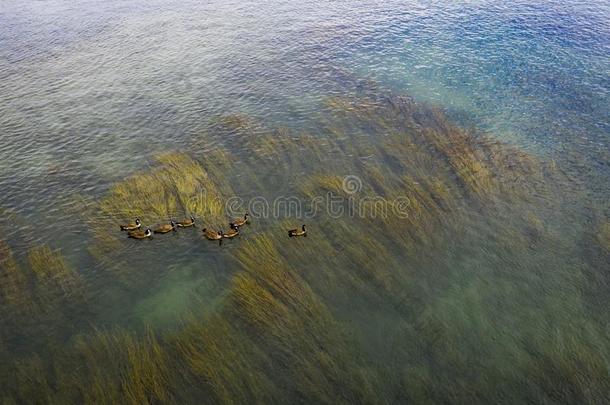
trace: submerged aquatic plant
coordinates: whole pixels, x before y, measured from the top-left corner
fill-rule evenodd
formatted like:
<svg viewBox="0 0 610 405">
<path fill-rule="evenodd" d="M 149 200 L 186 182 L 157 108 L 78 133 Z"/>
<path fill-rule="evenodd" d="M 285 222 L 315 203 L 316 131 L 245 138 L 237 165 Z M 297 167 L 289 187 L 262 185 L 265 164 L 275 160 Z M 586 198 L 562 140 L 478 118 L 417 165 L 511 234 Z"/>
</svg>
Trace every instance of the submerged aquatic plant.
<svg viewBox="0 0 610 405">
<path fill-rule="evenodd" d="M 285 230 L 292 228 L 297 218 L 257 218 L 228 252 L 205 245 L 230 279 L 211 312 L 186 316 L 180 326 L 167 330 L 146 329 L 139 334 L 111 328 L 76 334 L 47 350 L 44 357 L 30 349 L 17 359 L 6 355 L 4 335 L 0 335 L 0 357 L 7 359 L 0 368 L 0 396 L 8 402 L 160 403 L 167 402 L 227 403 L 278 402 L 361 403 L 443 402 L 522 402 L 601 401 L 609 397 L 607 314 L 593 311 L 583 289 L 590 288 L 590 275 L 580 258 L 579 234 L 567 234 L 561 213 L 570 205 L 560 171 L 530 154 L 451 124 L 442 112 L 400 96 L 376 94 L 368 86 L 363 94 L 328 99 L 317 129 L 304 134 L 285 128 L 271 129 L 245 116 L 228 116 L 213 124 L 213 132 L 196 141 L 189 154 L 174 152 L 158 156 L 152 167 L 114 185 L 102 199 L 90 205 L 86 215 L 92 237 L 91 250 L 110 278 L 124 277 L 120 285 L 134 292 L 155 285 L 121 248 L 126 243 L 116 224 L 139 216 L 145 224 L 193 213 L 210 227 L 226 225 L 223 200 L 233 195 L 276 197 L 291 194 L 307 200 L 330 192 L 347 199 L 407 199 L 404 215 L 382 215 L 374 204 L 365 215 L 335 217 L 322 212 L 308 221 L 309 237 L 288 239 Z M 86 275 L 72 272 L 58 253 L 47 247 L 33 249 L 24 265 L 17 262 L 6 245 L 0 244 L 0 301 L 12 309 L 25 296 L 47 308 L 59 308 L 51 301 L 75 303 L 87 296 Z M 347 174 L 359 177 L 363 186 L 354 193 L 345 191 L 342 181 Z M 601 247 L 607 246 L 605 225 L 595 236 Z M 17 384 L 6 384 L 8 374 L 16 376 Z M 581 211 L 570 211 L 571 218 L 587 215 Z M 124 272 L 107 265 L 116 260 Z M 68 319 L 56 319 L 56 325 L 68 325 Z M 153 254 L 140 244 L 133 248 Z"/>
<path fill-rule="evenodd" d="M 81 327 L 80 322 L 75 319 L 77 314 L 87 314 L 86 286 L 80 275 L 66 264 L 60 252 L 52 250 L 45 245 L 29 249 L 27 263 L 20 263 L 14 258 L 11 250 L 5 242 L 0 242 L 0 347 L 17 352 L 24 350 L 44 351 L 54 344 L 54 340 L 65 338 Z M 3 350 L 0 349 L 0 360 L 2 360 Z"/>
<path fill-rule="evenodd" d="M 0 241 L 0 307 L 12 307 L 17 310 L 25 304 L 26 304 L 25 295 L 28 283 L 25 275 L 21 272 L 10 248 L 5 241 Z M 7 316 L 9 311 L 3 311 Z"/>
<path fill-rule="evenodd" d="M 606 252 L 610 254 L 610 221 L 604 223 L 600 225 L 596 237 L 600 247 Z"/>
<path fill-rule="evenodd" d="M 93 253 L 101 259 L 106 255 L 113 253 L 120 247 L 119 241 L 124 235 L 114 232 L 120 223 L 138 217 L 145 225 L 166 221 L 170 218 L 179 218 L 192 215 L 212 224 L 223 222 L 224 206 L 218 186 L 210 178 L 199 163 L 187 155 L 175 151 L 156 156 L 153 168 L 149 171 L 136 174 L 113 186 L 107 195 L 100 201 L 89 205 L 86 218 L 94 237 Z"/>
</svg>

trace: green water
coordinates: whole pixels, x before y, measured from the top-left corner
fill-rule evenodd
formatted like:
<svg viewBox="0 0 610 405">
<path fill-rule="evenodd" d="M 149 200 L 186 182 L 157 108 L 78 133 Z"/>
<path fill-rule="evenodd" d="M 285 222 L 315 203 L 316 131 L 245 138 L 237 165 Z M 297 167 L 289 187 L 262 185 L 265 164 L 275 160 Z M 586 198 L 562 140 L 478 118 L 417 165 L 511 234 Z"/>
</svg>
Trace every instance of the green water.
<svg viewBox="0 0 610 405">
<path fill-rule="evenodd" d="M 44 6 L 9 1 L 0 8 L 1 61 L 0 146 L 0 399 L 2 403 L 602 403 L 610 401 L 610 334 L 608 314 L 610 246 L 608 210 L 607 33 L 607 6 L 548 3 L 546 9 L 522 1 L 511 8 L 490 3 L 442 5 L 367 2 L 362 4 L 213 3 L 136 2 L 132 4 L 85 2 L 78 9 L 60 0 Z M 197 226 L 140 241 L 127 238 L 118 226 L 139 217 L 146 227 L 194 216 Z M 251 216 L 238 237 L 221 243 L 206 240 L 201 229 L 223 229 L 247 211 Z M 307 224 L 307 237 L 288 238 L 287 230 Z"/>
<path fill-rule="evenodd" d="M 89 229 L 88 250 L 97 266 L 91 274 L 76 271 L 61 259 L 61 251 L 32 251 L 26 263 L 13 263 L 8 247 L 3 250 L 5 320 L 11 329 L 4 329 L 6 373 L 17 373 L 19 384 L 5 387 L 7 397 L 25 401 L 162 402 L 294 401 L 355 402 L 451 401 L 455 402 L 596 401 L 606 395 L 607 314 L 598 306 L 605 292 L 600 282 L 608 257 L 606 225 L 591 219 L 596 207 L 583 204 L 586 193 L 554 164 L 482 135 L 464 132 L 439 113 L 403 97 L 379 94 L 379 87 L 366 87 L 358 96 L 328 99 L 315 136 L 278 130 L 242 116 L 226 118 L 189 151 L 160 155 L 157 163 L 116 185 L 100 200 L 82 201 L 82 223 Z M 199 226 L 141 241 L 127 239 L 117 226 L 119 220 L 139 216 L 147 225 L 164 213 L 173 218 L 194 214 Z M 259 203 L 288 195 L 303 203 L 331 195 L 344 209 L 318 209 L 314 215 L 290 219 L 291 212 L 261 211 Z M 253 215 L 237 239 L 218 244 L 204 239 L 200 228 L 217 229 L 246 209 Z M 349 207 L 374 197 L 385 202 L 407 201 L 403 206 L 353 213 Z M 287 238 L 286 228 L 307 221 L 308 237 Z M 344 184 L 345 172 L 360 182 L 355 191 Z M 219 204 L 242 195 L 240 206 Z M 247 149 L 237 168 L 232 157 Z M 214 142 L 215 152 L 206 153 L 206 142 Z M 261 193 L 248 200 L 247 189 Z"/>
</svg>

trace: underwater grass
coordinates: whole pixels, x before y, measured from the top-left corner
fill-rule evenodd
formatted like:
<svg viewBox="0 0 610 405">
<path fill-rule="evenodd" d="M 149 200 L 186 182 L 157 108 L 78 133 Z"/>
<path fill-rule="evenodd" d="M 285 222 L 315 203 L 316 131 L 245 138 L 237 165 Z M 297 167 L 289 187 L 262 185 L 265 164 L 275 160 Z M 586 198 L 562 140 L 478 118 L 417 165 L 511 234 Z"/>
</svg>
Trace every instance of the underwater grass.
<svg viewBox="0 0 610 405">
<path fill-rule="evenodd" d="M 73 333 L 77 326 L 68 320 L 78 312 L 85 313 L 84 307 L 87 301 L 85 284 L 78 273 L 68 266 L 60 252 L 51 250 L 49 246 L 43 245 L 29 249 L 26 263 L 18 263 L 8 246 L 3 241 L 0 245 L 0 278 L 2 282 L 0 286 L 0 341 L 12 350 L 22 349 L 24 339 L 38 349 L 45 350 L 48 338 L 59 338 Z M 65 325 L 57 330 L 55 325 Z"/>
<path fill-rule="evenodd" d="M 324 402 L 345 403 L 355 401 L 366 403 L 375 402 L 370 378 L 364 378 L 360 367 L 349 354 L 349 346 L 327 309 L 295 274 L 287 275 L 288 268 L 275 250 L 270 240 L 264 237 L 249 241 L 240 260 L 244 270 L 236 275 L 221 313 L 208 319 L 191 320 L 178 332 L 159 342 L 150 330 L 140 339 L 124 332 L 98 332 L 89 337 L 77 337 L 68 352 L 60 353 L 53 373 L 48 373 L 37 356 L 18 364 L 19 384 L 4 391 L 21 400 L 50 403 L 74 402 L 95 403 L 149 403 L 166 402 L 176 398 L 189 399 L 191 394 L 207 403 L 241 403 L 255 400 L 281 402 L 283 398 L 307 398 Z M 190 383 L 198 387 L 187 394 L 176 391 L 176 387 L 188 387 Z M 265 249 L 264 254 L 252 261 L 251 254 Z M 35 394 L 31 389 L 33 382 L 38 388 Z"/>
<path fill-rule="evenodd" d="M 139 217 L 145 226 L 167 221 L 171 218 L 180 219 L 191 215 L 212 223 L 224 222 L 223 201 L 218 187 L 208 176 L 200 164 L 187 155 L 176 152 L 169 152 L 155 157 L 155 162 L 152 170 L 134 175 L 112 187 L 107 196 L 97 203 L 92 204 L 87 211 L 87 219 L 95 239 L 92 252 L 100 258 L 112 253 L 120 246 L 119 242 L 125 235 L 115 231 L 119 229 L 120 224 L 130 222 Z"/>
<path fill-rule="evenodd" d="M 11 250 L 5 241 L 0 241 L 0 307 L 9 306 L 18 308 L 25 304 L 24 295 L 27 288 L 27 280 L 25 276 L 20 270 Z"/>
<path fill-rule="evenodd" d="M 610 222 L 605 222 L 600 225 L 596 237 L 598 243 L 602 250 L 603 250 L 610 255 Z"/>
<path fill-rule="evenodd" d="M 220 118 L 213 133 L 195 143 L 189 154 L 174 152 L 158 156 L 149 170 L 142 171 L 116 185 L 87 212 L 94 251 L 100 263 L 124 254 L 118 224 L 138 216 L 147 224 L 193 213 L 212 226 L 226 223 L 222 199 L 251 192 L 270 197 L 289 192 L 308 199 L 329 192 L 348 197 L 341 184 L 345 175 L 359 176 L 364 187 L 352 198 L 408 198 L 405 217 L 385 216 L 373 205 L 371 215 L 336 218 L 323 213 L 308 221 L 290 218 L 251 225 L 223 261 L 232 280 L 211 314 L 185 317 L 180 327 L 167 331 L 148 329 L 139 334 L 111 328 L 74 335 L 40 354 L 24 353 L 17 358 L 8 356 L 5 339 L 0 339 L 0 356 L 8 359 L 1 368 L 1 398 L 8 403 L 296 403 L 437 403 L 441 402 L 500 403 L 604 402 L 609 398 L 607 316 L 591 319 L 587 290 L 589 279 L 572 236 L 564 236 L 560 213 L 567 204 L 559 170 L 529 154 L 451 124 L 442 112 L 404 97 L 371 95 L 330 98 L 316 133 L 299 134 L 285 128 L 271 129 L 243 115 Z M 47 247 L 34 248 L 23 265 L 17 262 L 6 245 L 0 245 L 0 268 L 8 289 L 0 290 L 1 302 L 18 302 L 22 288 L 37 302 L 79 302 L 82 289 L 91 288 L 82 275 L 73 273 L 58 253 Z M 124 281 L 133 290 L 144 288 L 141 273 L 127 262 L 131 277 Z M 305 221 L 309 226 L 308 238 L 288 238 L 285 231 Z M 607 240 L 604 224 L 594 236 L 602 249 Z M 67 319 L 55 319 L 55 325 L 67 325 Z M 18 384 L 6 383 L 14 374 Z"/>
<path fill-rule="evenodd" d="M 58 252 L 53 252 L 48 245 L 30 249 L 28 256 L 29 267 L 32 272 L 35 291 L 33 293 L 34 297 L 39 300 L 38 305 L 42 308 L 47 308 L 52 307 L 53 303 L 61 300 L 80 301 L 84 300 L 82 281 L 77 273 L 68 267 L 63 258 Z"/>
</svg>

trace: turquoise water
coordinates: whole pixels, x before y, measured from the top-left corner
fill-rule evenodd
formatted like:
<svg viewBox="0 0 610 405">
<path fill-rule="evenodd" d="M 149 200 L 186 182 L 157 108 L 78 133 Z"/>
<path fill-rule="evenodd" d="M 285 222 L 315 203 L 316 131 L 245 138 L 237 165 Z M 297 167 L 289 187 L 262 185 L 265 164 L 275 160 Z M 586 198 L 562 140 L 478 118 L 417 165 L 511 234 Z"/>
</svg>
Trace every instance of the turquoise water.
<svg viewBox="0 0 610 405">
<path fill-rule="evenodd" d="M 91 287 L 91 315 L 78 314 L 74 333 L 116 325 L 140 332 L 146 324 L 160 330 L 173 329 L 185 313 L 215 313 L 235 272 L 226 265 L 240 249 L 239 243 L 201 247 L 188 231 L 169 237 L 163 249 L 154 246 L 126 244 L 115 251 L 120 259 L 98 262 L 87 249 L 92 239 L 81 216 L 86 202 L 101 199 L 113 185 L 140 170 L 150 169 L 157 153 L 192 150 L 194 144 L 206 144 L 202 160 L 233 138 L 212 137 L 221 117 L 237 114 L 265 124 L 268 128 L 287 127 L 297 134 L 322 132 L 319 113 L 328 97 L 358 94 L 369 84 L 385 94 L 406 94 L 427 105 L 441 108 L 455 122 L 559 165 L 579 194 L 566 196 L 560 220 L 549 210 L 532 208 L 546 223 L 554 241 L 534 246 L 521 257 L 515 258 L 496 231 L 517 218 L 511 215 L 473 220 L 478 226 L 463 233 L 465 242 L 453 241 L 441 252 L 420 252 L 409 257 L 409 264 L 436 260 L 408 276 L 431 297 L 414 297 L 408 310 L 381 306 L 350 315 L 343 297 L 336 297 L 338 317 L 355 328 L 357 339 L 380 344 L 376 360 L 394 370 L 391 339 L 404 338 L 390 327 L 420 311 L 446 323 L 458 319 L 471 352 L 480 340 L 497 350 L 489 361 L 503 365 L 525 338 L 511 330 L 532 307 L 544 307 L 549 318 L 585 317 L 607 334 L 606 317 L 600 314 L 610 294 L 601 275 L 591 302 L 582 299 L 582 280 L 568 269 L 608 270 L 607 262 L 584 259 L 596 224 L 608 222 L 610 194 L 610 10 L 609 2 L 518 1 L 510 4 L 485 1 L 442 3 L 392 1 L 272 2 L 236 1 L 30 1 L 2 0 L 0 10 L 0 232 L 19 261 L 24 261 L 29 248 L 43 243 L 60 250 L 68 263 L 84 275 Z M 238 189 L 244 197 L 281 194 L 299 180 L 299 173 L 273 173 L 269 189 Z M 131 254 L 138 267 L 150 269 L 145 280 L 131 281 L 131 288 L 116 287 L 113 276 L 140 277 L 126 272 L 123 260 Z M 245 143 L 231 146 L 237 173 L 251 153 Z M 490 285 L 506 293 L 490 304 L 476 294 Z M 253 234 L 267 230 L 274 221 L 262 219 L 249 228 Z M 532 270 L 536 281 L 510 274 L 513 268 Z M 453 373 L 450 365 L 434 363 L 433 372 Z M 482 322 L 488 311 L 498 316 L 498 326 Z M 512 299 L 524 285 L 522 302 L 506 304 L 503 298 Z M 388 247 L 387 254 L 399 261 L 407 254 Z M 552 322 L 541 334 L 555 337 Z M 28 352 L 28 338 L 16 345 Z M 401 355 L 410 355 L 411 347 L 399 347 Z M 541 322 L 539 315 L 528 317 L 529 323 Z M 599 345 L 610 348 L 605 335 Z M 373 129 L 368 136 L 384 136 Z M 351 247 L 337 245 L 338 253 Z M 379 331 L 366 329 L 373 322 Z M 548 269 L 558 270 L 545 279 Z"/>
</svg>

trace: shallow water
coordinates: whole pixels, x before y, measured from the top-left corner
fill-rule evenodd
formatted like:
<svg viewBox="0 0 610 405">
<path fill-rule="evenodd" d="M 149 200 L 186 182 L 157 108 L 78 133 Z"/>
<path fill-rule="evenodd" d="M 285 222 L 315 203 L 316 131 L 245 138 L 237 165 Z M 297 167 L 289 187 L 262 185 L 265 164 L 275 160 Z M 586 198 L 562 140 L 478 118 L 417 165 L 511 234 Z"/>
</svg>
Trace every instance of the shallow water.
<svg viewBox="0 0 610 405">
<path fill-rule="evenodd" d="M 342 104 L 332 105 L 333 98 L 361 97 L 390 116 L 403 93 L 420 103 L 440 107 L 453 122 L 523 150 L 562 175 L 537 178 L 537 163 L 530 176 L 509 178 L 501 169 L 497 177 L 536 192 L 514 199 L 506 192 L 478 201 L 487 184 L 475 182 L 473 195 L 457 193 L 446 217 L 422 202 L 421 212 L 434 211 L 412 243 L 400 224 L 395 234 L 367 235 L 366 222 L 320 216 L 310 220 L 314 235 L 295 246 L 273 239 L 281 257 L 300 256 L 304 263 L 288 263 L 348 334 L 349 359 L 355 358 L 381 389 L 380 403 L 408 400 L 498 400 L 525 391 L 521 400 L 604 400 L 609 388 L 591 377 L 608 375 L 610 344 L 604 307 L 610 296 L 607 277 L 610 230 L 604 234 L 610 213 L 610 8 L 607 2 L 520 2 L 504 5 L 483 1 L 436 4 L 421 2 L 223 2 L 19 1 L 5 0 L 0 9 L 0 229 L 18 264 L 27 267 L 29 250 L 44 243 L 57 250 L 83 280 L 87 305 L 55 308 L 57 319 L 41 321 L 48 336 L 26 326 L 4 334 L 12 362 L 28 357 L 42 341 L 69 348 L 77 335 L 120 328 L 138 333 L 150 327 L 157 333 L 182 333 L 181 324 L 189 317 L 227 317 L 225 299 L 234 293 L 237 274 L 257 264 L 243 262 L 244 246 L 254 236 L 265 237 L 302 221 L 257 217 L 241 238 L 219 246 L 201 241 L 200 230 L 190 229 L 140 244 L 122 239 L 110 254 L 96 255 L 100 228 L 116 237 L 119 221 L 131 220 L 97 205 L 126 177 L 156 170 L 158 154 L 176 151 L 192 155 L 212 177 L 225 199 L 300 195 L 310 180 L 316 193 L 326 187 L 316 174 L 358 175 L 370 189 L 383 195 L 388 184 L 375 185 L 402 171 L 424 182 L 423 173 L 443 179 L 447 169 L 429 162 L 426 154 L 381 147 L 395 135 L 377 127 L 379 116 L 354 115 Z M 583 379 L 567 365 L 582 361 L 590 372 L 589 397 L 553 392 L 559 382 Z M 278 132 L 278 145 L 255 141 L 283 127 L 302 149 L 294 154 L 294 145 Z M 490 396 L 484 384 L 505 374 L 518 377 Z M 232 385 L 220 400 L 250 398 Z M 598 353 L 601 366 L 584 361 L 589 351 Z M 570 353 L 545 363 L 557 347 Z M 315 401 L 312 391 L 300 392 L 295 398 Z M 399 118 L 383 125 L 404 131 Z M 334 229 L 361 229 L 364 238 Z M 189 212 L 167 209 L 166 216 L 181 217 Z M 529 164 L 524 157 L 510 157 L 516 166 Z M 355 270 L 382 267 L 364 276 Z M 465 366 L 470 364 L 482 375 L 470 375 Z M 346 144 L 327 140 L 335 132 Z M 469 181 L 458 169 L 454 181 Z M 149 223 L 167 220 L 149 215 Z M 424 111 L 421 128 L 430 121 Z M 335 234 L 330 242 L 319 235 Z M 421 379 L 422 392 L 413 389 Z"/>
<path fill-rule="evenodd" d="M 366 2 L 356 5 L 347 2 L 291 4 L 279 1 L 262 7 L 249 2 L 215 4 L 152 2 L 124 4 L 120 2 L 82 2 L 76 7 L 69 2 L 53 1 L 42 5 L 36 2 L 4 2 L 2 7 L 1 112 L 3 139 L 0 158 L 2 167 L 3 207 L 34 217 L 41 207 L 52 210 L 68 192 L 103 190 L 110 182 L 146 165 L 148 156 L 160 150 L 185 148 L 218 115 L 244 112 L 269 122 L 309 129 L 308 119 L 319 106 L 320 99 L 344 90 L 336 70 L 368 77 L 413 96 L 446 107 L 467 121 L 506 140 L 546 153 L 577 153 L 591 169 L 607 176 L 610 34 L 606 16 L 610 13 L 605 2 L 584 5 L 548 2 L 534 5 L 523 2 L 504 7 L 483 2 L 438 6 L 419 4 Z"/>
</svg>

